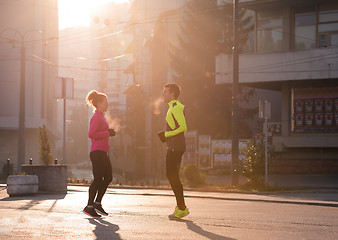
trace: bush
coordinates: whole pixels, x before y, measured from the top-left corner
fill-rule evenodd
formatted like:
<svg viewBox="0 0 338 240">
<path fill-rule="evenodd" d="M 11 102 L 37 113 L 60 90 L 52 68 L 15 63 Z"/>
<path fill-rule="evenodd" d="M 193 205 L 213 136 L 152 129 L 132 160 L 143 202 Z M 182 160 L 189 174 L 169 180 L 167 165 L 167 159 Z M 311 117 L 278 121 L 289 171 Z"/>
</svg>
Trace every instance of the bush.
<svg viewBox="0 0 338 240">
<path fill-rule="evenodd" d="M 185 166 L 184 171 L 183 169 L 184 176 L 188 182 L 189 185 L 192 186 L 197 186 L 205 183 L 205 179 L 200 173 L 200 172 L 196 166 L 197 165 L 191 164 L 187 164 L 189 165 Z"/>
<path fill-rule="evenodd" d="M 248 180 L 250 185 L 255 186 L 260 186 L 264 185 L 265 181 L 265 145 L 264 141 L 260 141 L 258 142 L 254 145 L 252 141 L 250 141 L 247 148 L 244 151 L 245 159 L 243 163 L 243 174 Z M 271 161 L 273 157 L 273 153 L 272 148 L 268 149 L 268 166 Z"/>
<path fill-rule="evenodd" d="M 46 165 L 52 164 L 53 158 L 51 154 L 51 148 L 49 142 L 48 136 L 48 132 L 44 124 L 43 123 L 43 127 L 39 127 L 39 140 L 40 150 L 39 152 L 40 156 L 40 160 Z"/>
</svg>

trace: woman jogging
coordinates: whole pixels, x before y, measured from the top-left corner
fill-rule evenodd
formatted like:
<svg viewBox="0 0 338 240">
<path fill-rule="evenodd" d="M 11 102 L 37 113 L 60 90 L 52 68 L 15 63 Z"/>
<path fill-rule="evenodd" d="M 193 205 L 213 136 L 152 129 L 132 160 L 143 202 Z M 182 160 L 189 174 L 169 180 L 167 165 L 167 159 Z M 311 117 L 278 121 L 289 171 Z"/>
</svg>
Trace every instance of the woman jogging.
<svg viewBox="0 0 338 240">
<path fill-rule="evenodd" d="M 95 113 L 91 119 L 88 136 L 91 140 L 90 161 L 91 159 L 94 179 L 89 188 L 89 197 L 87 206 L 83 210 L 84 213 L 92 217 L 102 217 L 97 212 L 103 215 L 109 215 L 102 207 L 101 202 L 102 198 L 105 193 L 108 186 L 112 180 L 112 167 L 108 156 L 109 148 L 109 137 L 115 135 L 114 129 L 109 129 L 109 125 L 104 117 L 104 112 L 107 111 L 108 105 L 107 96 L 104 94 L 94 90 L 89 92 L 86 98 L 87 104 L 95 109 Z"/>
</svg>

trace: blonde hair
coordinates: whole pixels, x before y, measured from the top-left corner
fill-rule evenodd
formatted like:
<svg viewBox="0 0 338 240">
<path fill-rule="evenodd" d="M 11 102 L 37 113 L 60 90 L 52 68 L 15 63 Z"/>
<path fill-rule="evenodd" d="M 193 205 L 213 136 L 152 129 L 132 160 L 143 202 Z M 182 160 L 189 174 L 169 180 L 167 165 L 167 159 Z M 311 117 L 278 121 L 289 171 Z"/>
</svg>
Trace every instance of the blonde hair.
<svg viewBox="0 0 338 240">
<path fill-rule="evenodd" d="M 98 107 L 98 103 L 103 101 L 107 96 L 106 94 L 99 92 L 95 90 L 93 90 L 89 92 L 86 98 L 87 105 L 94 107 L 96 110 Z"/>
</svg>

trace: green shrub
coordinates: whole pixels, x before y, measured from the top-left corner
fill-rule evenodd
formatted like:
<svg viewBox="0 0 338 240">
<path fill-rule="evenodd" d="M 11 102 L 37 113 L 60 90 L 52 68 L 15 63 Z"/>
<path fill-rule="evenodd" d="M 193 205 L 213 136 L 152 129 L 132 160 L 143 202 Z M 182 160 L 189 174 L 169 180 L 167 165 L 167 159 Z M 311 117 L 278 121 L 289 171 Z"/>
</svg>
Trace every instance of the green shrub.
<svg viewBox="0 0 338 240">
<path fill-rule="evenodd" d="M 260 141 L 258 142 L 254 145 L 252 141 L 250 141 L 247 148 L 246 149 L 245 148 L 243 154 L 244 152 L 245 159 L 242 164 L 243 174 L 248 180 L 250 185 L 255 186 L 260 186 L 264 185 L 265 181 L 265 145 L 264 141 Z M 273 157 L 273 153 L 272 148 L 268 149 L 268 166 L 271 161 Z"/>
<path fill-rule="evenodd" d="M 53 158 L 51 154 L 51 148 L 49 142 L 48 136 L 48 132 L 44 124 L 43 123 L 43 127 L 39 127 L 39 140 L 40 150 L 39 152 L 40 156 L 40 160 L 46 165 L 52 164 Z"/>
<path fill-rule="evenodd" d="M 184 175 L 184 176 L 188 182 L 189 185 L 193 187 L 196 186 L 200 185 L 205 183 L 205 179 L 201 174 L 196 165 L 192 164 L 187 164 L 189 165 L 186 165 L 183 171 Z"/>
</svg>

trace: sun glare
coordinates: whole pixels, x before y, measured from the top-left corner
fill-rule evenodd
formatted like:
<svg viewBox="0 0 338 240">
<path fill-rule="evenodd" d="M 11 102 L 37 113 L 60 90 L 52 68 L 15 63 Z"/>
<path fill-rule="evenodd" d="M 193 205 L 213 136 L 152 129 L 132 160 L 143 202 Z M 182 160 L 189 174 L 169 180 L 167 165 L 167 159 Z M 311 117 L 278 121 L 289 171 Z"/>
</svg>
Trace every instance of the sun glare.
<svg viewBox="0 0 338 240">
<path fill-rule="evenodd" d="M 102 4 L 112 2 L 119 3 L 128 2 L 128 0 L 58 0 L 59 8 L 59 29 L 63 29 L 71 27 L 80 26 L 90 26 L 90 15 L 91 9 L 95 7 Z"/>
</svg>

